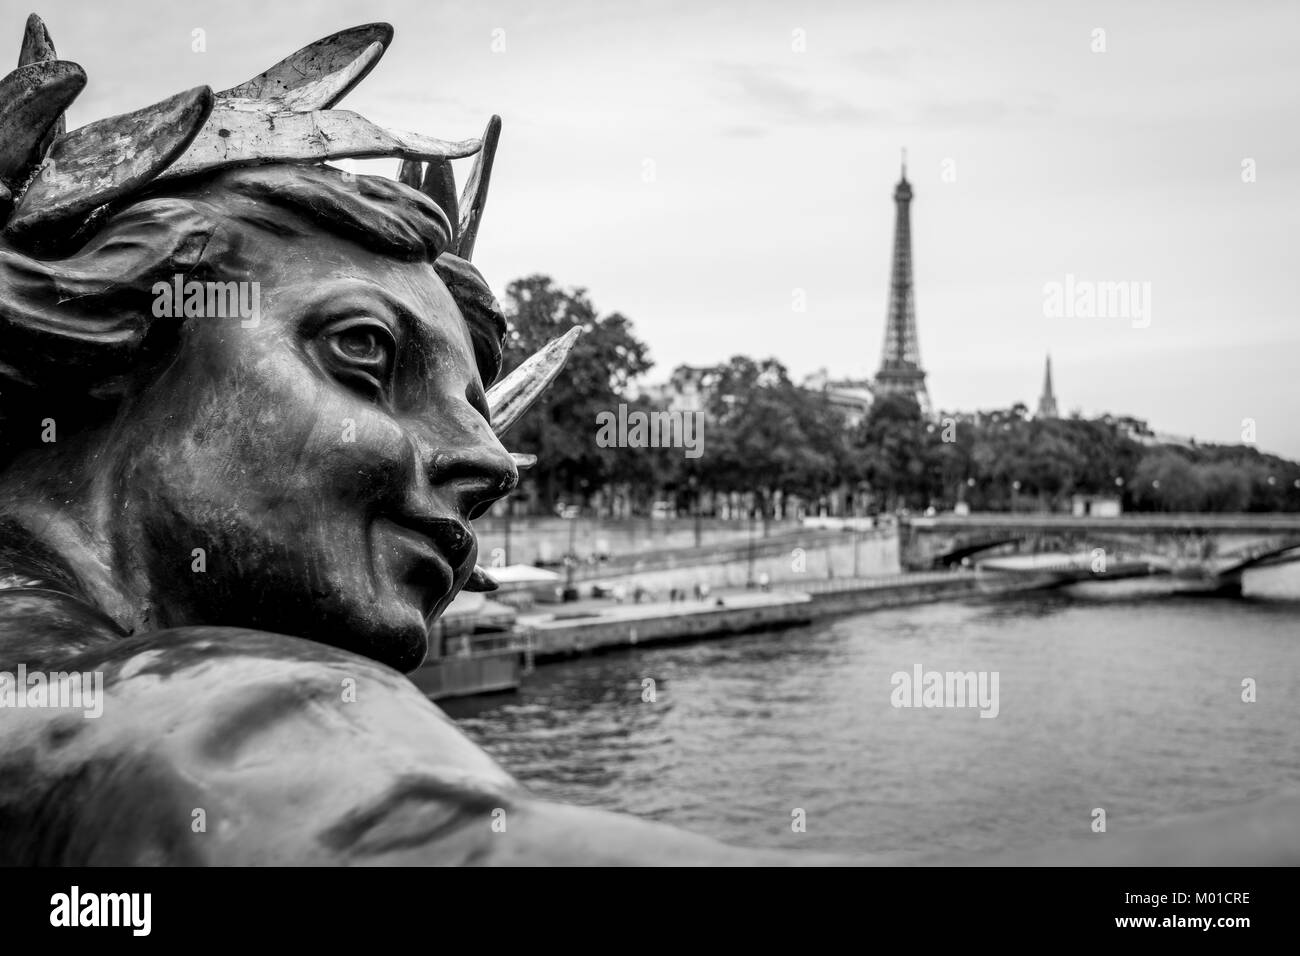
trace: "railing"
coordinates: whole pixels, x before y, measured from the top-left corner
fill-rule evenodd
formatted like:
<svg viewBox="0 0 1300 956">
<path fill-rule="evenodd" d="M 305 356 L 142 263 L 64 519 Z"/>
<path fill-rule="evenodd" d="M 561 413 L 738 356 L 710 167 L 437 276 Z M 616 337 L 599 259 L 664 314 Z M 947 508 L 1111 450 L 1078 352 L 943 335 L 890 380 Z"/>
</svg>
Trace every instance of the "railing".
<svg viewBox="0 0 1300 956">
<path fill-rule="evenodd" d="M 814 547 L 853 540 L 853 536 L 862 541 L 890 536 L 891 532 L 879 530 L 865 531 L 805 529 L 797 531 L 787 531 L 765 537 L 756 535 L 752 541 L 729 542 L 692 548 L 677 548 L 616 555 L 604 561 L 576 566 L 573 575 L 574 581 L 585 581 L 604 577 L 721 563 L 745 561 L 750 557 L 758 559 L 786 553 L 793 547 Z"/>
<path fill-rule="evenodd" d="M 516 613 L 512 610 L 495 612 L 483 611 L 472 614 L 458 614 L 452 617 L 441 617 L 431 626 L 430 635 L 433 639 L 456 638 L 473 635 L 476 631 L 509 630 L 514 622 Z"/>
<path fill-rule="evenodd" d="M 523 653 L 528 650 L 530 635 L 521 629 L 502 633 L 470 634 L 447 638 L 445 644 L 445 657 L 469 657 L 486 654 Z"/>
<path fill-rule="evenodd" d="M 970 579 L 974 572 L 966 570 L 909 572 L 862 577 L 825 579 L 811 581 L 806 584 L 784 581 L 775 586 L 783 589 L 796 590 L 811 594 L 825 594 L 861 590 L 882 589 Z"/>
<path fill-rule="evenodd" d="M 899 519 L 901 524 L 916 529 L 953 529 L 1013 527 L 1055 529 L 1066 528 L 1149 530 L 1263 531 L 1300 530 L 1300 512 L 1246 513 L 1233 514 L 1215 513 L 1177 513 L 1139 512 L 1107 517 L 1069 515 L 1049 513 L 998 513 L 994 512 L 965 515 L 905 516 Z"/>
</svg>

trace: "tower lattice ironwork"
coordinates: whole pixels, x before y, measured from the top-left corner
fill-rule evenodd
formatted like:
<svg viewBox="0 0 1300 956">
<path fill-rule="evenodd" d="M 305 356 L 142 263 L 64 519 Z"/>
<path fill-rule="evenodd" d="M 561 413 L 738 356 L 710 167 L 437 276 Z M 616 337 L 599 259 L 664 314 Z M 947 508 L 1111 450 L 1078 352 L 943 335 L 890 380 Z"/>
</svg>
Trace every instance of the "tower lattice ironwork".
<svg viewBox="0 0 1300 956">
<path fill-rule="evenodd" d="M 930 413 L 930 403 L 920 359 L 915 310 L 910 220 L 910 205 L 913 195 L 911 185 L 906 178 L 906 164 L 904 155 L 901 178 L 895 189 L 896 216 L 891 277 L 882 361 L 875 380 L 876 394 L 903 393 L 913 395 L 926 415 Z"/>
</svg>

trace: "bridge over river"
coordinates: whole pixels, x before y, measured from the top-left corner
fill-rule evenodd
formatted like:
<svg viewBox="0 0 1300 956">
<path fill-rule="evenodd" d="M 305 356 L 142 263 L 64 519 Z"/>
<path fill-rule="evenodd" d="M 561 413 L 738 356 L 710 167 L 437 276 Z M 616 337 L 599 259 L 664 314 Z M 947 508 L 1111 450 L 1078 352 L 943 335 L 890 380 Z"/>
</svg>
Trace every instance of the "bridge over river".
<svg viewBox="0 0 1300 956">
<path fill-rule="evenodd" d="M 1249 569 L 1300 560 L 1300 513 L 1188 514 L 1131 514 L 1109 517 L 1038 514 L 989 513 L 900 518 L 900 560 L 905 568 L 917 570 L 969 565 L 1039 574 L 1054 573 L 1063 581 L 1128 577 L 1155 574 L 1170 575 L 1212 590 L 1240 591 L 1242 574 Z"/>
</svg>

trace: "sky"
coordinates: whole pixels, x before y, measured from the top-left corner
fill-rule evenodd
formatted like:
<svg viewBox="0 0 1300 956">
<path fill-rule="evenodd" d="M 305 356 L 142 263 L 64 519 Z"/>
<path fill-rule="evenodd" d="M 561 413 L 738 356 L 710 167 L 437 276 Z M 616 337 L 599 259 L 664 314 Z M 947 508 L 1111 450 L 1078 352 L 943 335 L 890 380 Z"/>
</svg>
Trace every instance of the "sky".
<svg viewBox="0 0 1300 956">
<path fill-rule="evenodd" d="M 627 314 L 657 363 L 650 379 L 664 380 L 677 364 L 712 364 L 738 354 L 779 358 L 797 378 L 824 367 L 838 377 L 871 377 L 881 359 L 900 150 L 908 154 L 920 351 L 935 407 L 964 410 L 1036 404 L 1049 351 L 1061 412 L 1135 414 L 1160 430 L 1216 442 L 1239 442 L 1249 418 L 1260 449 L 1300 458 L 1300 277 L 1300 3 L 1263 0 L 1249 3 L 749 2 L 354 2 L 112 2 L 46 0 L 39 7 L 61 55 L 85 66 L 90 84 L 69 112 L 70 127 L 139 107 L 203 82 L 218 90 L 244 80 L 316 38 L 358 23 L 386 19 L 397 34 L 379 67 L 341 104 L 385 125 L 455 140 L 479 134 L 489 114 L 500 113 L 505 125 L 474 261 L 501 295 L 510 279 L 539 272 L 588 291 L 599 310 Z M 1121 315 L 1051 314 L 1049 291 L 1067 283 L 1134 283 L 1143 308 Z M 4 0 L 0 24 L 17 48 L 28 7 Z M 392 161 L 355 167 L 392 174 Z"/>
</svg>

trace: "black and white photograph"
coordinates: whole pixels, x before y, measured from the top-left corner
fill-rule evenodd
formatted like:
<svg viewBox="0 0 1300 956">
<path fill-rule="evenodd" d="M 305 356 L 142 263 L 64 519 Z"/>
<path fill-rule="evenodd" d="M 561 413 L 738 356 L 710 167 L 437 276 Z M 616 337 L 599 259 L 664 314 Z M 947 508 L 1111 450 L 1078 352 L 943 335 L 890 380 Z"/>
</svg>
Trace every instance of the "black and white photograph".
<svg viewBox="0 0 1300 956">
<path fill-rule="evenodd" d="M 376 897 L 450 892 L 395 871 L 424 866 L 797 868 L 834 887 L 860 867 L 895 889 L 883 911 L 945 922 L 918 894 L 959 871 L 986 894 L 1052 893 L 1057 932 L 1237 942 L 1273 921 L 1256 912 L 1267 872 L 1300 863 L 1300 68 L 1300 6 L 1288 0 L 1189 3 L 869 0 L 368 1 L 2 0 L 0 96 L 0 868 L 25 895 L 6 920 L 66 939 L 202 938 L 179 896 L 193 882 L 221 912 L 362 884 Z M 585 884 L 566 894 L 565 917 L 661 904 L 670 884 Z M 374 868 L 331 889 L 327 870 Z"/>
</svg>

